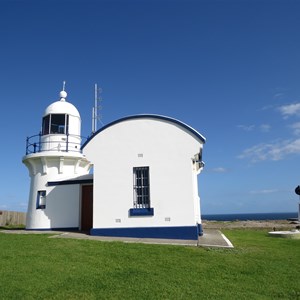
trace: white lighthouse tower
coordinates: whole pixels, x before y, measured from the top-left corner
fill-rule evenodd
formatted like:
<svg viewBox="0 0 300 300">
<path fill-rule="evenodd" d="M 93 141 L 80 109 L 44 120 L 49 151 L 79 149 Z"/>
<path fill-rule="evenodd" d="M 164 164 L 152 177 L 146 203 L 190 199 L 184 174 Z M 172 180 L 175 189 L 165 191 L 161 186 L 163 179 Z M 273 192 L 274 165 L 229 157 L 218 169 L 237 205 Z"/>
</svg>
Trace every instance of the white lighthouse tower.
<svg viewBox="0 0 300 300">
<path fill-rule="evenodd" d="M 74 185 L 70 184 L 67 189 L 48 183 L 62 181 L 69 181 L 88 174 L 91 167 L 90 163 L 81 152 L 81 120 L 80 115 L 75 106 L 66 101 L 67 94 L 64 89 L 60 93 L 60 99 L 47 107 L 43 115 L 42 122 L 42 131 L 37 135 L 27 138 L 26 154 L 23 158 L 23 163 L 27 166 L 31 180 L 26 225 L 26 229 L 45 229 L 78 228 L 80 225 L 79 217 L 80 209 L 80 190 L 79 185 Z"/>
</svg>

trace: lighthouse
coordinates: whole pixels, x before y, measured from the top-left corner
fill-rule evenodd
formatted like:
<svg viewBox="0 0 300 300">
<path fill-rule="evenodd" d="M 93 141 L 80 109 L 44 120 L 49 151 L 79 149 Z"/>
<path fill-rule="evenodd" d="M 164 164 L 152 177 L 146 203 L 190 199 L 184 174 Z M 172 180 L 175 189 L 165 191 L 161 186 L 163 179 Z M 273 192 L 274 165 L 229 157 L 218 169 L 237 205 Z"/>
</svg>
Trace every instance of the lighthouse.
<svg viewBox="0 0 300 300">
<path fill-rule="evenodd" d="M 72 185 L 72 180 L 77 180 L 89 174 L 91 163 L 81 152 L 81 120 L 80 115 L 76 107 L 66 100 L 67 94 L 64 86 L 59 95 L 59 100 L 51 104 L 46 108 L 42 117 L 42 131 L 38 134 L 27 138 L 26 153 L 22 160 L 28 169 L 30 178 L 31 179 L 26 223 L 26 229 L 34 229 L 43 230 L 47 229 L 80 228 L 80 203 L 79 199 L 81 191 L 79 186 L 75 184 Z M 54 185 L 53 182 L 66 182 L 70 184 L 62 189 L 59 185 Z"/>
<path fill-rule="evenodd" d="M 46 108 L 41 119 L 41 133 L 27 138 L 26 151 L 23 161 L 27 168 L 31 177 L 26 225 L 26 230 L 80 230 L 96 236 L 105 236 L 139 238 L 178 239 L 198 241 L 198 236 L 203 234 L 197 178 L 204 166 L 202 159 L 202 150 L 206 139 L 199 132 L 179 120 L 167 116 L 148 114 L 127 116 L 104 125 L 98 131 L 96 124 L 97 100 L 93 109 L 93 126 L 92 135 L 85 141 L 81 136 L 81 119 L 77 108 L 68 101 L 64 85 L 58 99 Z"/>
</svg>

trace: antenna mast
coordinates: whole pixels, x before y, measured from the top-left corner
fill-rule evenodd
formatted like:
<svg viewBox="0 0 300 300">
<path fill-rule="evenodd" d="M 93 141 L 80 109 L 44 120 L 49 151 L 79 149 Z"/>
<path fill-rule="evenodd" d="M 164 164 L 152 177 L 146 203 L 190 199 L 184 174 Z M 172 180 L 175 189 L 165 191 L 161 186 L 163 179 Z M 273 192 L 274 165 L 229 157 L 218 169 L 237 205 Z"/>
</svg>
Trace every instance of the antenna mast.
<svg viewBox="0 0 300 300">
<path fill-rule="evenodd" d="M 99 89 L 96 83 L 95 85 L 95 89 L 94 94 L 95 92 L 94 99 L 94 106 L 92 112 L 92 134 L 94 134 L 97 130 L 97 123 L 99 120 L 102 125 L 103 125 L 101 118 L 100 112 L 101 108 L 102 108 L 100 104 L 102 100 L 101 95 L 102 90 L 100 87 Z"/>
</svg>

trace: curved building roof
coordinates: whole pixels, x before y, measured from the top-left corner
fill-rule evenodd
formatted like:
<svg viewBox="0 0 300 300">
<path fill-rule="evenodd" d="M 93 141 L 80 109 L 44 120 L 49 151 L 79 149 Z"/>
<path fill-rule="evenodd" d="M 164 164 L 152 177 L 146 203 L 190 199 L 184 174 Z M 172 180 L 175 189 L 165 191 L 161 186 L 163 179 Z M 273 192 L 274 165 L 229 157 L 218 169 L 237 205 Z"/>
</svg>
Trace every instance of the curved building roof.
<svg viewBox="0 0 300 300">
<path fill-rule="evenodd" d="M 130 120 L 141 119 L 153 119 L 155 120 L 166 121 L 173 124 L 178 126 L 185 130 L 186 130 L 197 139 L 204 143 L 205 143 L 206 140 L 204 136 L 203 136 L 197 131 L 193 128 L 186 124 L 176 119 L 169 117 L 160 115 L 150 114 L 142 114 L 140 115 L 134 115 L 125 117 L 112 122 L 106 125 L 101 128 L 96 132 L 82 145 L 82 149 L 88 144 L 90 140 L 94 138 L 96 135 L 110 127 L 122 122 Z"/>
</svg>

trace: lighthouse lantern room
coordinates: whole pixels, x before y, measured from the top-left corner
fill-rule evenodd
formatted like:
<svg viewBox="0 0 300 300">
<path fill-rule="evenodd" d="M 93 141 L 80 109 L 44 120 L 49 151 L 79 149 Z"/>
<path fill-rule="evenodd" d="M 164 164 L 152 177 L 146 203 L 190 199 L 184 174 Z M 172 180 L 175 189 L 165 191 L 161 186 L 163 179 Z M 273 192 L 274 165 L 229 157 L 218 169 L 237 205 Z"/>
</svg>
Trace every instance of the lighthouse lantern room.
<svg viewBox="0 0 300 300">
<path fill-rule="evenodd" d="M 79 113 L 77 109 L 70 103 L 66 102 L 67 93 L 64 91 L 60 91 L 60 100 L 53 103 L 47 107 L 44 113 L 42 125 L 41 140 L 41 149 L 44 151 L 75 151 L 75 152 L 80 150 L 81 139 L 80 135 L 81 129 L 81 121 Z"/>
</svg>

